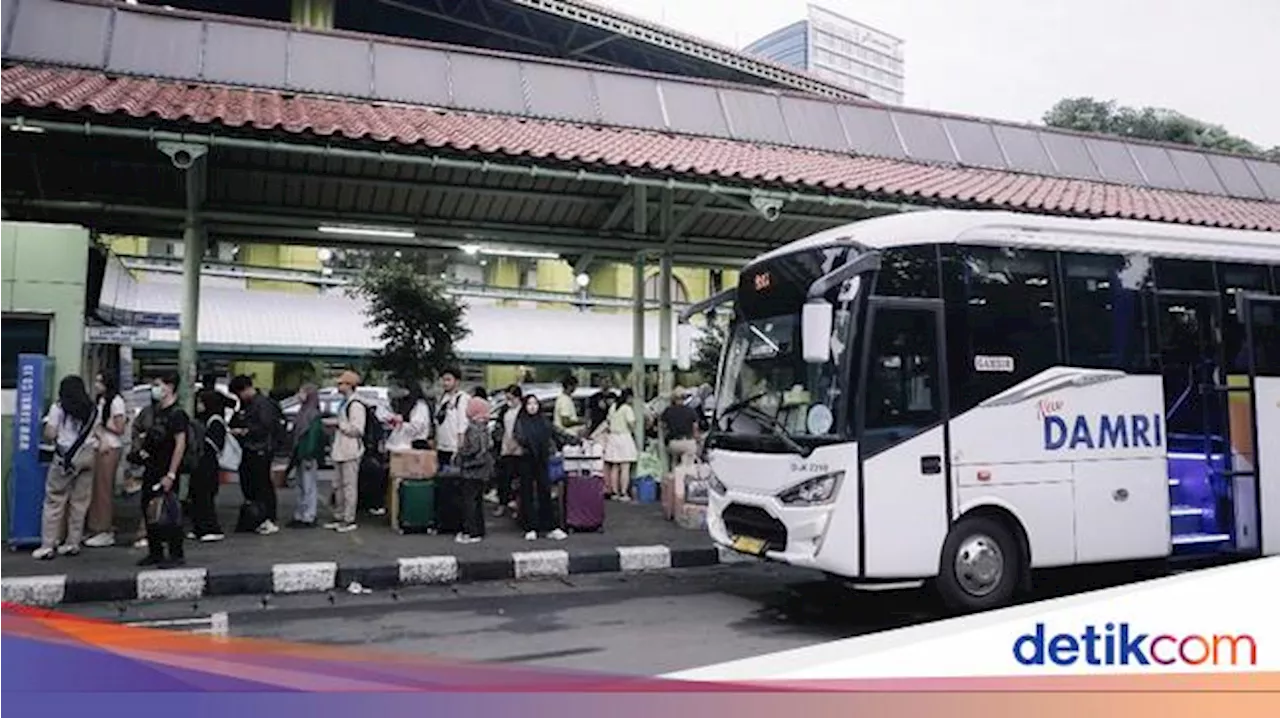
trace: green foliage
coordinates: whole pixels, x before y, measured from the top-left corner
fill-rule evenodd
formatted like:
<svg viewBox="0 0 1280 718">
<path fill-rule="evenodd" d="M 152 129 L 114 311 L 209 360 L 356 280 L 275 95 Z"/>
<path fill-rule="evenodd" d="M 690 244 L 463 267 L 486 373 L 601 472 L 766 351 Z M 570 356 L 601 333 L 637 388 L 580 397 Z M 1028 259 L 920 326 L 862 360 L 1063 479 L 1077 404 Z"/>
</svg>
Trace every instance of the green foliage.
<svg viewBox="0 0 1280 718">
<path fill-rule="evenodd" d="M 690 369 L 700 375 L 702 380 L 712 384 L 716 383 L 720 360 L 724 344 L 726 331 L 723 327 L 715 323 L 708 323 L 697 339 L 695 343 Z"/>
<path fill-rule="evenodd" d="M 351 295 L 368 301 L 369 326 L 377 330 L 382 346 L 373 353 L 371 365 L 375 371 L 384 372 L 402 381 L 431 382 L 439 372 L 457 362 L 455 345 L 471 333 L 464 323 L 465 307 L 446 291 L 444 286 L 415 262 L 385 256 L 369 264 L 348 290 Z"/>
<path fill-rule="evenodd" d="M 1249 140 L 1231 134 L 1224 127 L 1192 118 L 1172 110 L 1151 107 L 1137 108 L 1118 105 L 1114 100 L 1102 101 L 1089 96 L 1062 99 L 1044 114 L 1043 121 L 1048 126 L 1085 132 L 1107 134 L 1154 141 L 1174 143 L 1233 153 L 1257 155 L 1280 160 L 1280 147 L 1263 150 Z"/>
</svg>

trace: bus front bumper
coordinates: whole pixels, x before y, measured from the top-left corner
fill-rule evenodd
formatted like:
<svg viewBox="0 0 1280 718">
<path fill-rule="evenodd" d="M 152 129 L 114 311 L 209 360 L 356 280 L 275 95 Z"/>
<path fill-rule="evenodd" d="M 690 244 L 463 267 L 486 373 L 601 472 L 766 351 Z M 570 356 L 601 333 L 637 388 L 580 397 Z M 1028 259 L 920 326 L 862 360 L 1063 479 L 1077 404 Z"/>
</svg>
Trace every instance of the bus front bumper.
<svg viewBox="0 0 1280 718">
<path fill-rule="evenodd" d="M 729 489 L 722 495 L 712 493 L 708 499 L 707 525 L 711 537 L 716 544 L 737 552 L 801 567 L 825 570 L 819 557 L 833 514 L 833 505 L 810 507 L 787 507 L 774 496 L 745 493 Z"/>
</svg>

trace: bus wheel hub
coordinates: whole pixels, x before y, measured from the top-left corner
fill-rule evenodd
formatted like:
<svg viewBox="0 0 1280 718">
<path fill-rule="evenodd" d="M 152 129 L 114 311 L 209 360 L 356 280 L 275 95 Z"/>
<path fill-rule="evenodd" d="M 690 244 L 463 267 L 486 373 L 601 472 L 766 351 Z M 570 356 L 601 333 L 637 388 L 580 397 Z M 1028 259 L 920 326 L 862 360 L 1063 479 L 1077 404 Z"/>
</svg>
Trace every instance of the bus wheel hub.
<svg viewBox="0 0 1280 718">
<path fill-rule="evenodd" d="M 998 544 L 986 535 L 974 535 L 964 541 L 957 552 L 955 560 L 955 574 L 959 584 L 968 593 L 975 596 L 983 596 L 994 590 L 1002 579 L 1004 563 L 1002 552 Z"/>
</svg>

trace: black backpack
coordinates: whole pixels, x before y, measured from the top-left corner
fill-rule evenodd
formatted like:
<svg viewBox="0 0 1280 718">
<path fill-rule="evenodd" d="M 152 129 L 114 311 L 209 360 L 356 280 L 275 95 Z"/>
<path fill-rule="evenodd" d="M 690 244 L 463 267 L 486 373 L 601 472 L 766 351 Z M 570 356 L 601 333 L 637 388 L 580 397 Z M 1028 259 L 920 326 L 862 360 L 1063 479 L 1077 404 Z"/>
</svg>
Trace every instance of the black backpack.
<svg viewBox="0 0 1280 718">
<path fill-rule="evenodd" d="M 366 418 L 362 440 L 366 455 L 380 453 L 380 448 L 386 435 L 384 428 L 379 420 L 373 407 L 366 403 L 360 402 L 365 407 Z M 348 420 L 351 404 L 360 401 L 353 398 L 348 404 L 346 410 Z"/>
<path fill-rule="evenodd" d="M 272 413 L 272 441 L 276 453 L 291 452 L 291 436 L 288 427 L 288 421 L 281 407 L 276 401 L 267 399 Z"/>
</svg>

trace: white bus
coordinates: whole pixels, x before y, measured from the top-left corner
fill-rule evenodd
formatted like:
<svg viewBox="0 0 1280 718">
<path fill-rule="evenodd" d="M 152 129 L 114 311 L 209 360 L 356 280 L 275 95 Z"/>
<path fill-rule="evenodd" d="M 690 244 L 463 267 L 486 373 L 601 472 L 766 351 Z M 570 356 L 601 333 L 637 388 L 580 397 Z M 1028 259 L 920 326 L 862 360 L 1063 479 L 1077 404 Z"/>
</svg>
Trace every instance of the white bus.
<svg viewBox="0 0 1280 718">
<path fill-rule="evenodd" d="M 693 313 L 733 300 L 734 322 L 721 361 L 715 420 L 705 454 L 713 471 L 707 526 L 714 542 L 737 551 L 818 570 L 856 584 L 930 581 L 954 611 L 982 610 L 1009 603 L 1037 568 L 1182 556 L 1245 557 L 1280 553 L 1280 234 L 1129 221 L 1070 219 L 998 212 L 938 210 L 874 218 L 816 234 L 760 256 L 743 269 L 738 287 L 682 314 L 682 326 Z"/>
</svg>

